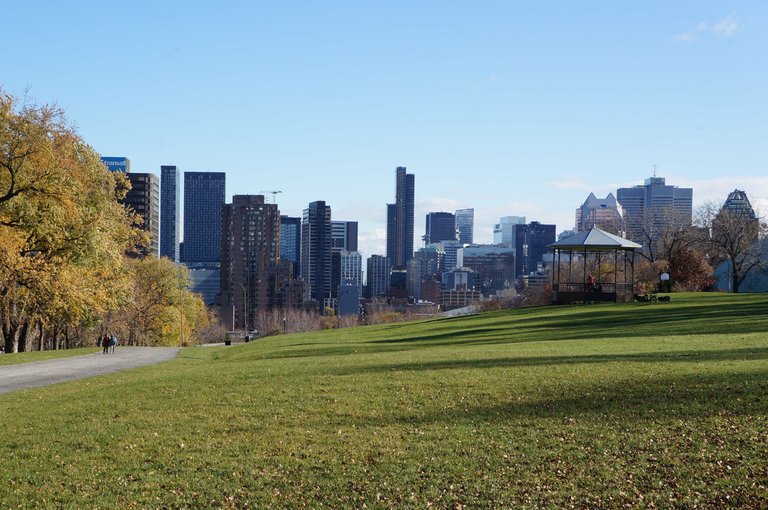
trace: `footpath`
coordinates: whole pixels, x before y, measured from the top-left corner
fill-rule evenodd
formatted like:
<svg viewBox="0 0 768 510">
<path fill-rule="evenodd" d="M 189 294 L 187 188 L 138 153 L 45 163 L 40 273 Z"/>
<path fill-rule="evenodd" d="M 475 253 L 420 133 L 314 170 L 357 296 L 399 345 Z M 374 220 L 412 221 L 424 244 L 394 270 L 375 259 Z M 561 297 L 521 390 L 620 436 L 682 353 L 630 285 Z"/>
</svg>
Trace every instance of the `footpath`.
<svg viewBox="0 0 768 510">
<path fill-rule="evenodd" d="M 106 354 L 98 353 L 69 358 L 50 360 L 14 365 L 0 366 L 0 394 L 6 393 L 23 389 L 37 387 L 85 378 L 165 361 L 175 358 L 180 348 L 175 347 L 126 347 L 118 346 L 113 354 Z"/>
</svg>

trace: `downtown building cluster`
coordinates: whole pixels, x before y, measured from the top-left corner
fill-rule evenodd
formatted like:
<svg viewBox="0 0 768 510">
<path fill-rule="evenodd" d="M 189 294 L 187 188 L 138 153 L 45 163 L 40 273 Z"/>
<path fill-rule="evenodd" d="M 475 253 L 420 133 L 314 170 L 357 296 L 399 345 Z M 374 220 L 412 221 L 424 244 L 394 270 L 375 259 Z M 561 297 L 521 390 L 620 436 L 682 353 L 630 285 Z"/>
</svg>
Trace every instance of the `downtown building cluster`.
<svg viewBox="0 0 768 510">
<path fill-rule="evenodd" d="M 406 307 L 423 304 L 438 309 L 458 308 L 479 300 L 508 295 L 530 286 L 540 286 L 548 283 L 552 242 L 595 226 L 645 245 L 650 227 L 660 227 L 673 220 L 691 226 L 693 189 L 667 185 L 664 178 L 653 176 L 637 187 L 621 188 L 602 199 L 591 193 L 576 211 L 574 228 L 556 235 L 556 226 L 516 216 L 503 216 L 493 228 L 493 244 L 474 244 L 474 208 L 426 213 L 422 246 L 414 250 L 416 177 L 401 166 L 395 169 L 395 201 L 386 205 L 386 254 L 373 254 L 364 262 L 358 247 L 358 222 L 333 220 L 331 206 L 324 201 L 310 202 L 300 218 L 281 215 L 273 193 L 271 201 L 263 195 L 234 195 L 231 205 L 226 203 L 224 172 L 182 172 L 175 166 L 163 165 L 159 179 L 153 174 L 130 172 L 130 162 L 124 158 L 103 158 L 109 169 L 126 172 L 133 186 L 124 202 L 144 217 L 144 227 L 153 239 L 147 254 L 167 257 L 188 266 L 195 289 L 209 305 L 219 305 L 223 321 L 231 328 L 247 330 L 255 323 L 256 314 L 288 307 L 355 315 L 365 311 L 365 305 Z M 183 243 L 181 239 L 182 179 L 183 183 Z"/>
</svg>

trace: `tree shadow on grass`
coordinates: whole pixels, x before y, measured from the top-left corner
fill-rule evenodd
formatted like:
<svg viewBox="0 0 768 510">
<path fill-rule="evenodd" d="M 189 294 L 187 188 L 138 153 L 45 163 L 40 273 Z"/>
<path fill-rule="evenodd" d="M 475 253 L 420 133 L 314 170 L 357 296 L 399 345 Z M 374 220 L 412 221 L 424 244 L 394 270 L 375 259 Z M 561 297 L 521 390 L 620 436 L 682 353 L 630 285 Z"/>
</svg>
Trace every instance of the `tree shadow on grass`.
<svg viewBox="0 0 768 510">
<path fill-rule="evenodd" d="M 674 419 L 693 419 L 719 415 L 768 417 L 768 369 L 735 373 L 678 376 L 614 382 L 592 386 L 576 386 L 566 390 L 561 388 L 523 400 L 484 405 L 467 401 L 440 408 L 425 408 L 406 414 L 358 418 L 358 426 L 379 426 L 386 424 L 421 426 L 435 424 L 449 426 L 463 423 L 476 424 L 480 422 L 499 423 L 547 419 L 567 419 L 583 417 L 589 419 L 652 421 Z"/>
<path fill-rule="evenodd" d="M 757 347 L 722 350 L 676 351 L 647 352 L 622 354 L 570 355 L 552 356 L 498 357 L 483 359 L 458 359 L 405 363 L 348 366 L 334 369 L 324 373 L 333 373 L 333 375 L 345 375 L 379 373 L 388 373 L 400 371 L 463 370 L 501 368 L 520 368 L 567 365 L 614 363 L 698 363 L 732 361 L 755 361 L 768 360 L 768 347 Z M 768 365 L 765 370 L 768 374 Z"/>
<path fill-rule="evenodd" d="M 748 303 L 737 306 L 717 307 L 710 305 L 690 306 L 683 308 L 662 306 L 638 308 L 629 306 L 588 311 L 574 309 L 577 313 L 549 317 L 542 315 L 521 317 L 513 313 L 508 314 L 506 321 L 490 325 L 481 323 L 476 325 L 466 318 L 464 323 L 452 322 L 446 329 L 439 320 L 427 331 L 392 339 L 371 340 L 367 343 L 382 344 L 392 344 L 414 342 L 430 343 L 443 341 L 444 345 L 459 344 L 515 343 L 529 341 L 573 340 L 588 339 L 686 335 L 695 334 L 732 334 L 762 332 L 768 328 L 768 312 L 765 308 L 765 303 Z M 475 322 L 482 320 L 475 318 Z"/>
</svg>

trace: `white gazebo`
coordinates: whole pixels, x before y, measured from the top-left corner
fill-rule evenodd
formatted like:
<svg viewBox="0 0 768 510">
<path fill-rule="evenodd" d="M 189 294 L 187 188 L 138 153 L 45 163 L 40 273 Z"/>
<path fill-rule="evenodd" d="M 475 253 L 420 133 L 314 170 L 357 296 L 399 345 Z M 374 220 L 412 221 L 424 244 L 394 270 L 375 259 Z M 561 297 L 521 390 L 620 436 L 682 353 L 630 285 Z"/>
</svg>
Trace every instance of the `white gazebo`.
<svg viewBox="0 0 768 510">
<path fill-rule="evenodd" d="M 589 230 L 580 232 L 550 245 L 553 250 L 552 291 L 552 304 L 565 304 L 581 302 L 607 302 L 630 301 L 634 294 L 634 254 L 643 246 L 634 242 L 609 233 L 595 227 Z M 595 267 L 595 275 L 587 273 L 588 262 Z M 619 282 L 619 273 L 623 264 L 623 279 Z M 567 256 L 567 269 L 563 267 L 562 260 Z M 608 264 L 608 270 L 603 272 L 604 264 Z M 574 271 L 574 263 L 579 264 Z"/>
</svg>

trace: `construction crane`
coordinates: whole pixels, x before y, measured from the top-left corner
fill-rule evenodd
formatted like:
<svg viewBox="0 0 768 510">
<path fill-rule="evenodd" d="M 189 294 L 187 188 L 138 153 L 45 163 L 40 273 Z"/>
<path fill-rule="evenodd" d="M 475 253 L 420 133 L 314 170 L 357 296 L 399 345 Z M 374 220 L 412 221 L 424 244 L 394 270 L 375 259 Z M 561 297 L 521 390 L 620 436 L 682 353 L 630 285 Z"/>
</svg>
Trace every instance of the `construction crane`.
<svg viewBox="0 0 768 510">
<path fill-rule="evenodd" d="M 271 190 L 269 191 L 262 191 L 259 193 L 265 194 L 270 193 L 268 194 L 272 194 L 272 202 L 273 204 L 276 203 L 276 195 L 280 193 L 282 193 L 282 191 L 278 190 Z"/>
</svg>

